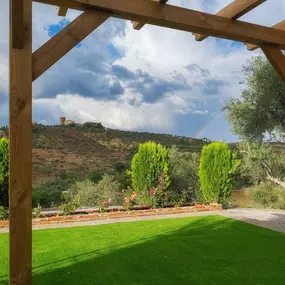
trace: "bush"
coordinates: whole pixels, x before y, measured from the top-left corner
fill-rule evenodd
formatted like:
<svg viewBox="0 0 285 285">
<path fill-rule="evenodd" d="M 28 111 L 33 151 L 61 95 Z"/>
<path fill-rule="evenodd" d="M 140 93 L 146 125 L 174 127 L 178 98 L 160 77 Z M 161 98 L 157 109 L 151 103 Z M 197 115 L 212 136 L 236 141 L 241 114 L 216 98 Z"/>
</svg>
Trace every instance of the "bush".
<svg viewBox="0 0 285 285">
<path fill-rule="evenodd" d="M 7 220 L 9 218 L 8 209 L 2 206 L 0 206 L 0 220 Z"/>
<path fill-rule="evenodd" d="M 237 154 L 232 152 L 229 148 L 227 144 L 223 142 L 215 142 L 204 146 L 203 148 L 200 160 L 200 167 L 199 174 L 203 195 L 206 202 L 215 202 L 224 203 L 230 195 L 232 189 L 234 176 L 240 163 L 240 161 L 236 158 Z"/>
<path fill-rule="evenodd" d="M 170 175 L 171 171 L 170 164 L 169 154 L 167 149 L 161 145 L 153 142 L 148 142 L 143 144 L 140 144 L 138 152 L 133 157 L 131 166 L 132 170 L 131 172 L 132 176 L 132 184 L 135 192 L 140 196 L 147 196 L 150 189 L 157 187 L 161 173 L 163 172 L 165 176 L 165 187 L 168 188 L 171 182 Z"/>
<path fill-rule="evenodd" d="M 74 193 L 71 191 L 67 191 L 62 193 L 62 198 L 65 202 L 60 206 L 61 214 L 64 215 L 70 215 L 74 213 L 80 205 L 80 200 L 78 196 Z"/>
<path fill-rule="evenodd" d="M 116 172 L 120 174 L 126 171 L 128 167 L 127 166 L 124 162 L 118 161 L 113 164 L 113 168 Z"/>
<path fill-rule="evenodd" d="M 201 190 L 199 178 L 199 174 L 200 154 L 195 152 L 191 153 L 185 153 L 179 152 L 175 146 L 170 149 L 169 153 L 172 170 L 171 173 L 171 185 L 170 194 L 173 200 L 186 202 L 190 202 L 194 201 L 201 202 L 203 196 Z M 179 196 L 183 196 L 183 199 L 180 199 Z"/>
<path fill-rule="evenodd" d="M 8 191 L 9 187 L 9 178 L 8 173 L 9 175 L 8 168 L 8 139 L 4 137 L 0 139 L 0 206 L 7 207 L 8 207 L 9 201 Z"/>
<path fill-rule="evenodd" d="M 265 208 L 285 209 L 285 193 L 283 189 L 279 186 L 276 186 L 275 184 L 265 181 L 267 182 L 261 182 L 260 184 L 250 188 L 250 194 L 253 201 L 258 206 Z"/>
<path fill-rule="evenodd" d="M 61 201 L 62 192 L 67 191 L 72 183 L 73 183 L 73 179 L 54 179 L 56 180 L 52 180 L 45 182 L 41 183 L 39 187 L 33 189 L 32 197 L 33 199 L 33 206 L 35 207 L 39 204 L 45 207 L 49 207 L 52 203 L 56 203 L 60 201 Z"/>
<path fill-rule="evenodd" d="M 38 204 L 38 205 L 35 209 L 34 207 L 33 213 L 33 217 L 36 218 L 40 218 L 41 216 L 42 208 L 40 204 Z"/>
<path fill-rule="evenodd" d="M 107 174 L 105 174 L 102 179 L 96 184 L 95 184 L 88 180 L 76 183 L 70 190 L 72 192 L 77 194 L 80 200 L 80 204 L 83 206 L 96 206 L 101 207 L 103 202 L 107 202 L 111 199 L 114 205 L 122 205 L 122 195 L 120 190 L 120 186 L 119 182 L 115 180 L 114 176 Z"/>
<path fill-rule="evenodd" d="M 103 174 L 104 176 L 104 173 L 99 171 L 100 172 L 96 171 L 93 171 L 89 173 L 87 179 L 94 183 L 100 182 L 98 181 L 102 180 Z"/>
</svg>

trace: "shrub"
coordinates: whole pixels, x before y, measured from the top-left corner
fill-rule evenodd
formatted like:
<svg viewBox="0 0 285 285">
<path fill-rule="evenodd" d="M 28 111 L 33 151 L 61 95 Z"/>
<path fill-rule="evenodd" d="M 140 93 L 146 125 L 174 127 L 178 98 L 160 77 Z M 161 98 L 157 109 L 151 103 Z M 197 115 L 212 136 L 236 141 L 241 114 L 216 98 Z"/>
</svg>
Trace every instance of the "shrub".
<svg viewBox="0 0 285 285">
<path fill-rule="evenodd" d="M 132 188 L 128 187 L 125 191 L 125 189 L 122 190 L 122 192 L 125 196 L 124 201 L 124 205 L 123 205 L 126 210 L 132 210 L 134 206 L 136 203 L 136 197 L 137 197 L 136 193 Z"/>
<path fill-rule="evenodd" d="M 94 183 L 95 183 L 99 182 L 102 178 L 104 174 L 104 173 L 99 171 L 99 172 L 97 171 L 93 171 L 89 173 L 87 179 Z"/>
<path fill-rule="evenodd" d="M 147 196 L 150 189 L 157 187 L 161 173 L 164 172 L 165 178 L 165 188 L 169 187 L 171 181 L 170 176 L 170 171 L 171 173 L 169 154 L 167 149 L 161 145 L 153 142 L 149 142 L 142 144 L 140 144 L 138 152 L 134 156 L 132 160 L 131 168 L 132 182 L 133 187 L 136 193 L 141 196 Z"/>
<path fill-rule="evenodd" d="M 116 172 L 121 174 L 122 173 L 126 171 L 128 167 L 127 166 L 124 162 L 118 161 L 113 164 L 113 168 Z"/>
<path fill-rule="evenodd" d="M 60 206 L 61 214 L 64 215 L 70 215 L 74 213 L 80 205 L 80 200 L 78 196 L 74 193 L 71 191 L 67 191 L 62 193 L 62 198 L 65 202 Z"/>
<path fill-rule="evenodd" d="M 35 207 L 39 204 L 43 206 L 48 207 L 54 202 L 56 203 L 60 201 L 61 200 L 62 192 L 67 191 L 72 183 L 73 183 L 73 179 L 54 179 L 56 180 L 52 180 L 45 182 L 41 183 L 39 187 L 33 189 L 32 197 L 33 199 L 33 206 Z"/>
<path fill-rule="evenodd" d="M 7 220 L 9 218 L 8 209 L 2 206 L 0 206 L 0 220 Z"/>
<path fill-rule="evenodd" d="M 105 174 L 102 179 L 96 184 L 95 184 L 88 180 L 76 183 L 70 190 L 72 192 L 77 194 L 80 200 L 80 204 L 83 206 L 98 206 L 99 208 L 103 205 L 101 204 L 108 201 L 111 199 L 114 205 L 120 205 L 122 202 L 122 196 L 120 190 L 120 186 L 119 182 L 115 180 L 114 176 L 107 174 Z"/>
<path fill-rule="evenodd" d="M 8 207 L 9 201 L 8 191 L 9 187 L 9 178 L 8 173 L 9 175 L 8 168 L 8 139 L 4 137 L 0 139 L 0 206 Z"/>
<path fill-rule="evenodd" d="M 200 154 L 195 152 L 191 153 L 185 153 L 179 152 L 177 148 L 174 145 L 169 151 L 169 155 L 172 169 L 171 174 L 171 180 L 170 195 L 172 200 L 179 200 L 184 202 L 188 202 L 197 201 L 201 202 L 203 196 L 201 190 L 199 178 L 199 174 Z M 183 199 L 179 199 L 179 196 L 183 196 Z"/>
<path fill-rule="evenodd" d="M 199 174 L 203 195 L 206 202 L 215 202 L 224 203 L 229 196 L 231 192 L 233 183 L 234 176 L 239 165 L 240 161 L 236 158 L 237 154 L 232 152 L 229 148 L 227 144 L 223 142 L 215 142 L 204 146 L 203 148 L 200 160 L 200 167 Z"/>
<path fill-rule="evenodd" d="M 283 189 L 279 186 L 277 186 L 271 182 L 266 181 L 262 181 L 259 185 L 255 185 L 254 187 L 250 188 L 250 194 L 253 201 L 258 206 L 265 208 L 285 209 L 285 193 Z"/>
<path fill-rule="evenodd" d="M 40 204 L 38 204 L 38 205 L 35 209 L 34 207 L 33 213 L 33 217 L 36 218 L 40 218 L 41 216 L 42 208 Z"/>
</svg>

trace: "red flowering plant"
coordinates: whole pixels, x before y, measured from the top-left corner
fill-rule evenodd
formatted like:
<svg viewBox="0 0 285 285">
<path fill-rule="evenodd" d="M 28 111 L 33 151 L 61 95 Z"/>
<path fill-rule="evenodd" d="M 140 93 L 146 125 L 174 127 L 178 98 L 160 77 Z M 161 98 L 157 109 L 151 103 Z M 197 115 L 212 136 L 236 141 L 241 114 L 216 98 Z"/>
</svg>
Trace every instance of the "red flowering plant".
<svg viewBox="0 0 285 285">
<path fill-rule="evenodd" d="M 107 211 L 109 207 L 109 205 L 110 207 L 112 203 L 112 199 L 109 199 L 106 201 L 99 202 L 99 203 L 98 207 L 100 212 L 102 213 Z"/>
<path fill-rule="evenodd" d="M 126 209 L 127 210 L 132 210 L 133 208 L 136 203 L 136 201 L 137 195 L 135 191 L 129 187 L 126 189 L 122 190 L 122 193 L 125 194 L 124 202 L 124 206 Z"/>
<path fill-rule="evenodd" d="M 167 205 L 168 198 L 167 185 L 166 176 L 164 172 L 162 172 L 159 177 L 157 187 L 155 188 L 150 189 L 149 192 L 150 201 L 152 208 L 158 208 L 163 207 L 166 203 Z"/>
</svg>

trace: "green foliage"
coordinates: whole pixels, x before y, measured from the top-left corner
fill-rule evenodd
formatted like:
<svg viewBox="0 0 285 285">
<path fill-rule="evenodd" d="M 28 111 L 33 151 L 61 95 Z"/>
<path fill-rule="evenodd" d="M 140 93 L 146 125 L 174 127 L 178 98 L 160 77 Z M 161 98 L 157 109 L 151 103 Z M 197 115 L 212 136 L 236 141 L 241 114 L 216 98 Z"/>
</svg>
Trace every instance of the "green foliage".
<svg viewBox="0 0 285 285">
<path fill-rule="evenodd" d="M 8 154 L 8 139 L 4 137 L 0 139 L 0 206 L 8 207 L 9 201 L 8 191 L 9 185 L 9 178 L 8 173 L 9 175 L 8 167 L 8 163 L 9 159 Z"/>
<path fill-rule="evenodd" d="M 256 205 L 261 207 L 264 208 L 285 209 L 285 193 L 284 189 L 279 186 L 277 186 L 271 182 L 267 181 L 262 181 L 261 183 L 254 186 L 254 187 L 250 188 L 250 194 L 252 199 L 256 204 Z"/>
<path fill-rule="evenodd" d="M 223 142 L 215 142 L 204 146 L 202 152 L 200 160 L 200 166 L 199 175 L 204 198 L 206 202 L 215 202 L 224 203 L 229 196 L 231 192 L 233 183 L 234 176 L 241 161 L 236 158 L 237 154 L 232 152 L 229 148 L 227 144 Z"/>
<path fill-rule="evenodd" d="M 175 203 L 175 201 L 179 201 L 178 203 L 186 202 L 197 201 L 201 202 L 203 196 L 201 192 L 201 188 L 199 178 L 200 153 L 185 153 L 179 152 L 177 148 L 174 145 L 169 151 L 169 155 L 172 169 L 171 174 L 171 182 L 170 193 L 171 199 Z M 179 196 L 184 197 L 180 200 Z"/>
<path fill-rule="evenodd" d="M 113 164 L 113 168 L 117 173 L 121 174 L 125 172 L 127 170 L 128 166 L 127 167 L 126 163 L 119 161 L 118 161 Z"/>
<path fill-rule="evenodd" d="M 2 206 L 0 206 L 0 220 L 7 220 L 9 218 L 8 209 Z"/>
<path fill-rule="evenodd" d="M 103 172 L 99 171 L 93 171 L 89 173 L 87 177 L 87 179 L 94 183 L 95 183 L 99 182 L 102 178 L 104 174 Z"/>
<path fill-rule="evenodd" d="M 275 179 L 275 182 L 282 182 L 285 176 L 285 154 L 279 151 L 275 151 L 269 144 L 262 143 L 248 142 L 243 142 L 239 144 L 239 151 L 242 158 L 242 161 L 240 169 L 242 176 L 247 178 L 251 184 L 258 184 L 262 181 L 266 179 L 271 180 Z"/>
<path fill-rule="evenodd" d="M 82 206 L 97 206 L 101 207 L 103 203 L 112 200 L 112 204 L 117 205 L 122 204 L 122 197 L 120 189 L 120 185 L 118 181 L 115 180 L 114 176 L 107 174 L 105 174 L 99 182 L 95 184 L 88 180 L 83 181 L 79 182 L 72 186 L 68 192 L 75 193 L 74 196 L 79 197 L 81 207 Z"/>
<path fill-rule="evenodd" d="M 36 218 L 40 218 L 41 216 L 42 208 L 40 204 L 38 204 L 38 205 L 35 209 L 34 207 L 33 213 L 33 217 Z"/>
<path fill-rule="evenodd" d="M 148 142 L 143 144 L 140 144 L 138 152 L 133 157 L 131 166 L 132 172 L 132 184 L 134 189 L 138 195 L 143 196 L 148 195 L 148 191 L 152 188 L 157 187 L 161 173 L 164 172 L 165 176 L 165 186 L 167 190 L 171 182 L 170 174 L 171 172 L 169 154 L 167 149 L 161 145 L 154 142 Z"/>
<path fill-rule="evenodd" d="M 74 192 L 70 191 L 66 191 L 62 193 L 62 200 L 64 200 L 64 203 L 60 205 L 60 210 L 62 215 L 70 215 L 72 214 L 79 208 L 80 204 L 80 200 L 78 196 Z"/>
<path fill-rule="evenodd" d="M 231 99 L 224 108 L 226 112 L 227 117 L 233 128 L 233 131 L 241 137 L 250 140 L 261 140 L 266 133 L 273 134 L 279 133 L 284 134 L 285 130 L 285 86 L 272 66 L 265 57 L 258 56 L 252 58 L 244 69 L 247 88 L 242 93 L 241 98 L 235 99 Z"/>
<path fill-rule="evenodd" d="M 39 204 L 45 207 L 49 207 L 53 202 L 57 203 L 61 200 L 62 192 L 68 190 L 68 189 L 74 182 L 74 180 L 69 178 L 63 179 L 58 178 L 56 179 L 41 183 L 39 187 L 33 189 L 32 197 L 33 199 L 33 204 L 35 208 L 38 204 Z"/>
<path fill-rule="evenodd" d="M 124 198 L 124 205 L 123 205 L 126 210 L 132 210 L 135 204 L 136 204 L 136 200 L 137 196 L 135 191 L 130 187 L 126 187 L 128 188 L 122 190 L 122 194 L 123 193 L 125 197 Z"/>
</svg>

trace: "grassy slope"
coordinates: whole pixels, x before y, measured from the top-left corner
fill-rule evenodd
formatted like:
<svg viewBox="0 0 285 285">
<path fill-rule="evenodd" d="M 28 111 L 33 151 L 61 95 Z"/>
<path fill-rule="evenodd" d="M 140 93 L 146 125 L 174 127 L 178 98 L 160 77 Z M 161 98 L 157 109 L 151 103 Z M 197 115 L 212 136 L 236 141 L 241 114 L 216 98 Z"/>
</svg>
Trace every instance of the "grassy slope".
<svg viewBox="0 0 285 285">
<path fill-rule="evenodd" d="M 253 285 L 279 285 L 284 284 L 285 250 L 285 235 L 236 221 L 216 216 L 159 220 L 128 223 L 122 223 L 92 227 L 79 227 L 67 229 L 33 231 L 34 268 L 33 284 L 48 285 L 71 285 L 75 284 L 90 285 L 111 285 L 115 284 L 134 285 L 201 284 L 238 285 L 244 284 Z M 7 284 L 7 258 L 8 235 L 0 235 L 0 284 Z"/>
</svg>

